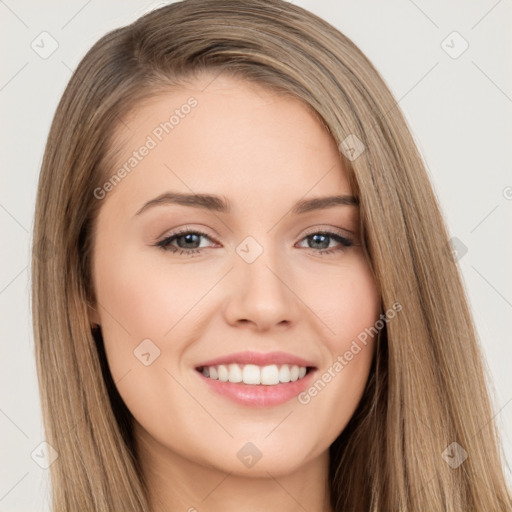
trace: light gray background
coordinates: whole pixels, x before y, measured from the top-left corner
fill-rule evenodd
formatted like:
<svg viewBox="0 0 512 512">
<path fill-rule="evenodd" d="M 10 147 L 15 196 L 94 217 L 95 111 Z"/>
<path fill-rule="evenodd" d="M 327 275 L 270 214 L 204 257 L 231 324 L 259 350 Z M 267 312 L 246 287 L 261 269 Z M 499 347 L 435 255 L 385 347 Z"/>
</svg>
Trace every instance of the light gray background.
<svg viewBox="0 0 512 512">
<path fill-rule="evenodd" d="M 512 324 L 511 254 L 512 188 L 511 164 L 512 118 L 511 27 L 512 7 L 510 0 L 467 2 L 341 0 L 301 1 L 294 2 L 316 13 L 348 35 L 374 63 L 394 94 L 406 116 L 430 173 L 452 236 L 468 249 L 459 261 L 495 389 L 494 408 L 508 461 L 512 459 L 512 349 L 509 340 Z M 1 159 L 0 220 L 1 234 L 0 305 L 1 319 L 0 386 L 0 511 L 47 510 L 48 472 L 32 461 L 31 454 L 44 439 L 34 360 L 34 348 L 29 303 L 30 277 L 29 256 L 37 180 L 48 130 L 58 101 L 73 70 L 90 46 L 109 30 L 128 23 L 160 2 L 77 0 L 64 2 L 0 0 L 0 50 L 2 61 L 0 80 L 1 130 Z M 59 46 L 48 58 L 42 58 L 30 45 L 38 47 L 40 52 L 51 50 L 51 39 L 43 33 L 47 31 Z M 452 32 L 456 31 L 469 43 L 468 49 L 455 59 L 465 43 Z"/>
</svg>

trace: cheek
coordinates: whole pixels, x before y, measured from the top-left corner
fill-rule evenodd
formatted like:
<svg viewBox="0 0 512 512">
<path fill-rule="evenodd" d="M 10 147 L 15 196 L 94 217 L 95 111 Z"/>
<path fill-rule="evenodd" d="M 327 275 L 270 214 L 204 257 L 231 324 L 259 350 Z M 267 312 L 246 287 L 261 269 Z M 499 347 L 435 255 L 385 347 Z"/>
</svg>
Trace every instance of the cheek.
<svg viewBox="0 0 512 512">
<path fill-rule="evenodd" d="M 309 417 L 314 417 L 316 422 L 322 423 L 322 428 L 328 438 L 334 439 L 344 428 L 354 413 L 365 389 L 375 348 L 376 335 L 373 329 L 380 317 L 380 298 L 374 278 L 365 259 L 360 255 L 344 268 L 342 266 L 331 279 L 325 281 L 324 293 L 316 295 L 316 306 L 323 323 L 329 327 L 324 329 L 325 335 L 323 339 L 327 355 L 323 359 L 323 364 L 311 386 L 299 397 L 299 401 L 305 408 Z"/>
<path fill-rule="evenodd" d="M 335 335 L 330 338 L 330 350 L 333 356 L 331 360 L 343 363 L 343 369 L 339 373 L 344 375 L 343 381 L 349 380 L 353 383 L 347 387 L 348 392 L 352 393 L 356 396 L 362 394 L 373 356 L 376 338 L 374 328 L 380 313 L 380 298 L 374 278 L 366 261 L 361 258 L 353 268 L 350 276 L 341 287 L 336 304 L 337 315 L 333 310 L 333 320 Z"/>
<path fill-rule="evenodd" d="M 99 302 L 109 313 L 103 315 L 110 325 L 113 316 L 119 328 L 124 328 L 124 334 L 129 333 L 133 336 L 161 340 L 186 313 L 200 297 L 199 290 L 194 287 L 190 272 L 184 272 L 177 266 L 174 272 L 169 272 L 169 268 L 161 264 L 160 260 L 156 264 L 154 258 L 149 258 L 145 251 L 126 251 L 116 254 L 98 251 L 97 279 L 96 288 Z"/>
<path fill-rule="evenodd" d="M 378 318 L 380 310 L 380 297 L 378 293 L 375 281 L 366 262 L 361 262 L 355 267 L 353 275 L 343 286 L 339 300 L 337 304 L 338 316 L 338 320 L 335 325 L 341 339 L 346 340 L 347 337 L 353 340 L 368 328 L 374 324 Z"/>
<path fill-rule="evenodd" d="M 354 252 L 349 258 L 332 271 L 321 274 L 311 274 L 305 282 L 308 288 L 303 288 L 309 306 L 321 321 L 324 327 L 321 331 L 326 334 L 323 340 L 328 346 L 330 352 L 337 355 L 344 352 L 350 345 L 350 341 L 354 339 L 367 328 L 373 325 L 379 317 L 380 309 L 380 298 L 374 277 L 371 272 L 369 265 L 362 254 Z"/>
<path fill-rule="evenodd" d="M 148 257 L 148 251 L 126 247 L 116 251 L 116 243 L 111 246 L 98 244 L 96 253 L 95 274 L 96 293 L 101 314 L 103 339 L 110 372 L 122 399 L 136 419 L 142 423 L 167 409 L 170 403 L 178 403 L 182 398 L 177 387 L 164 369 L 168 368 L 174 373 L 171 362 L 177 361 L 187 345 L 187 338 L 176 334 L 190 326 L 187 322 L 186 313 L 197 300 L 198 293 L 190 284 L 190 277 L 177 269 L 172 273 L 160 263 L 155 264 L 154 259 Z"/>
<path fill-rule="evenodd" d="M 162 273 L 144 255 L 144 251 L 135 250 L 128 244 L 111 242 L 112 238 L 106 236 L 102 239 L 98 238 L 95 250 L 95 287 L 102 327 L 102 333 L 110 370 L 115 383 L 123 377 L 123 385 L 127 386 L 127 381 L 133 381 L 142 369 L 146 370 L 145 375 L 151 386 L 151 370 L 155 365 L 145 367 L 137 357 L 142 346 L 147 348 L 139 354 L 150 353 L 151 360 L 157 361 L 163 347 L 162 343 L 163 335 L 174 325 L 176 314 L 181 298 L 177 291 L 183 287 L 177 274 L 171 290 Z M 124 379 L 128 371 L 131 375 Z"/>
</svg>

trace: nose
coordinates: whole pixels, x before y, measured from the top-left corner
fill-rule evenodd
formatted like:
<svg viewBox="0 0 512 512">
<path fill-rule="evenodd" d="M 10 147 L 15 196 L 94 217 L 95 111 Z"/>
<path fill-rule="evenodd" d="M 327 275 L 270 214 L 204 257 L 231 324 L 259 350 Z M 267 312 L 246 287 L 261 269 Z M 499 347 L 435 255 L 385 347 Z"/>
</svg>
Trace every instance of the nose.
<svg viewBox="0 0 512 512">
<path fill-rule="evenodd" d="M 301 301 L 298 297 L 298 283 L 294 282 L 293 275 L 282 254 L 271 254 L 269 250 L 265 250 L 254 262 L 249 263 L 235 254 L 235 267 L 231 273 L 229 292 L 224 311 L 226 321 L 231 325 L 239 326 L 243 324 L 259 331 L 266 331 L 277 326 L 284 326 L 294 324 L 299 317 Z"/>
</svg>

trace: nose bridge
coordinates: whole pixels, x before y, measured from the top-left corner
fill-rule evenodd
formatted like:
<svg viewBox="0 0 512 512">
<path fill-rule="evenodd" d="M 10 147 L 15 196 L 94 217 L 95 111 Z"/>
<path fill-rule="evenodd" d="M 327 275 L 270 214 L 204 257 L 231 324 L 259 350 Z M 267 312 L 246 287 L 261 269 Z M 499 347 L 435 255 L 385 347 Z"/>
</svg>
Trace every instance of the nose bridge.
<svg viewBox="0 0 512 512">
<path fill-rule="evenodd" d="M 288 282 L 291 277 L 283 254 L 279 253 L 279 248 L 271 243 L 272 236 L 268 234 L 260 237 L 248 236 L 238 244 L 235 250 L 234 271 L 235 286 L 233 294 L 231 295 L 227 312 L 230 323 L 243 320 L 255 323 L 261 328 L 267 328 L 285 321 L 292 321 L 297 313 L 296 298 L 290 290 L 290 286 Z"/>
<path fill-rule="evenodd" d="M 283 279 L 287 276 L 283 275 L 280 279 L 279 273 L 286 274 L 286 267 L 284 260 L 284 255 L 279 253 L 279 248 L 271 243 L 272 236 L 267 234 L 265 237 L 259 236 L 259 240 L 252 236 L 248 236 L 237 246 L 236 251 L 238 256 L 236 264 L 239 268 L 239 274 L 244 285 L 251 288 L 248 292 L 259 291 L 265 294 L 270 292 L 271 297 L 277 298 L 277 294 L 282 296 L 284 284 Z"/>
</svg>

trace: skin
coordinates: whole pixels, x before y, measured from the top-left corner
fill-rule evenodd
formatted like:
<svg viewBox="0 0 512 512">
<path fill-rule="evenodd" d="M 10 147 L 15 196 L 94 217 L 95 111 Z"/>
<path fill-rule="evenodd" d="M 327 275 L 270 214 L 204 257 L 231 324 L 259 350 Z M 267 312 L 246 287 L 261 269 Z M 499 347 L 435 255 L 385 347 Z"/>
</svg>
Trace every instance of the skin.
<svg viewBox="0 0 512 512">
<path fill-rule="evenodd" d="M 232 78 L 204 76 L 185 86 L 143 103 L 125 121 L 129 128 L 121 127 L 116 139 L 122 149 L 118 163 L 120 167 L 170 113 L 193 96 L 199 103 L 102 201 L 93 250 L 93 275 L 97 301 L 89 319 L 101 325 L 109 367 L 121 397 L 133 415 L 138 450 L 148 480 L 153 510 L 296 511 L 299 502 L 309 512 L 330 510 L 328 484 L 328 449 L 353 415 L 365 387 L 374 350 L 373 339 L 305 406 L 295 398 L 281 405 L 261 408 L 238 404 L 209 390 L 194 368 L 203 361 L 243 350 L 262 352 L 281 350 L 315 362 L 319 376 L 348 350 L 353 340 L 378 319 L 380 298 L 359 239 L 359 215 L 357 206 L 339 205 L 298 215 L 288 213 L 298 199 L 352 193 L 334 141 L 315 117 L 301 102 Z M 148 200 L 168 191 L 207 193 L 226 196 L 234 209 L 229 214 L 172 204 L 159 205 L 135 214 Z M 189 256 L 185 239 L 175 239 L 172 245 L 185 253 L 166 251 L 154 244 L 181 228 L 204 231 L 207 235 L 196 240 L 202 251 Z M 235 250 L 247 236 L 253 236 L 264 252 L 250 265 Z M 146 367 L 133 354 L 143 339 L 150 339 L 160 350 L 160 356 Z M 236 454 L 248 441 L 254 444 L 263 456 L 253 467 L 245 467 Z M 309 235 L 327 230 L 354 241 L 349 248 L 329 236 L 315 243 Z M 321 255 L 325 246 L 338 251 Z"/>
</svg>

